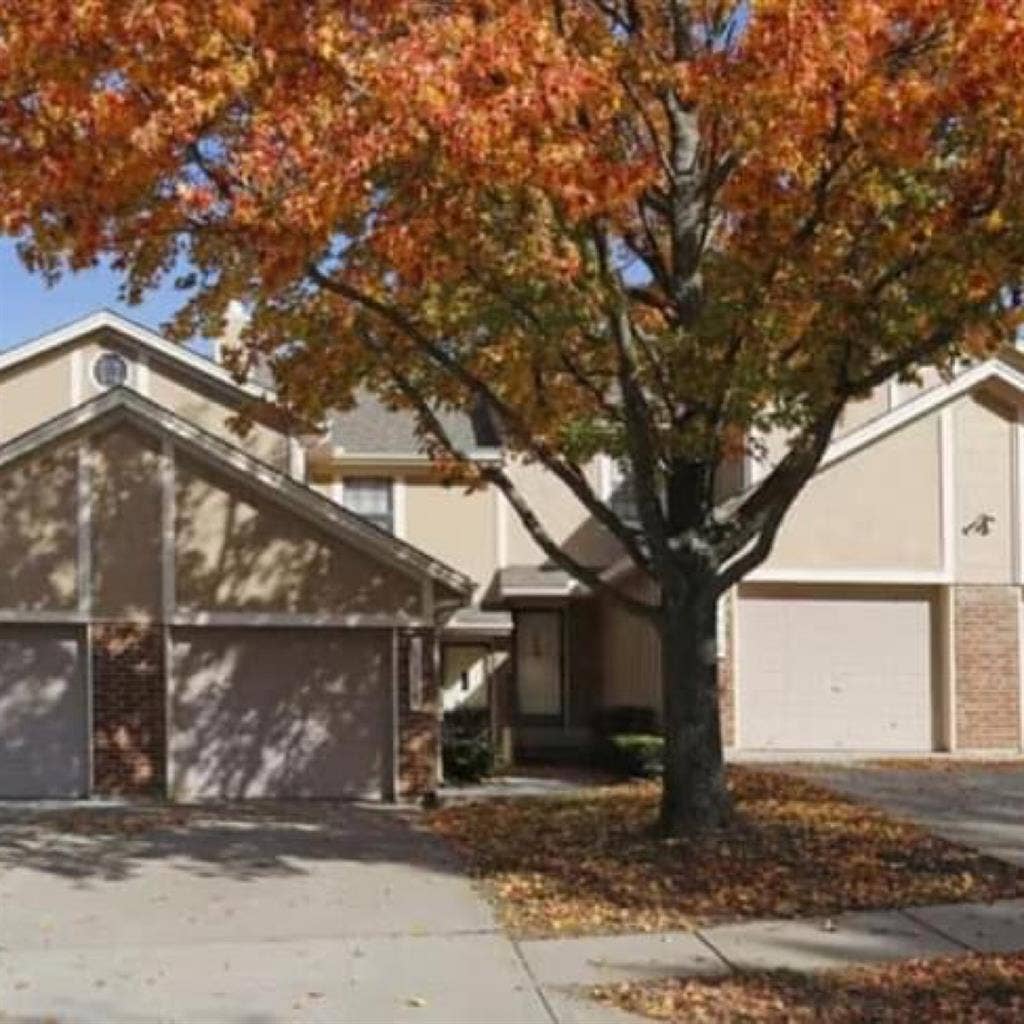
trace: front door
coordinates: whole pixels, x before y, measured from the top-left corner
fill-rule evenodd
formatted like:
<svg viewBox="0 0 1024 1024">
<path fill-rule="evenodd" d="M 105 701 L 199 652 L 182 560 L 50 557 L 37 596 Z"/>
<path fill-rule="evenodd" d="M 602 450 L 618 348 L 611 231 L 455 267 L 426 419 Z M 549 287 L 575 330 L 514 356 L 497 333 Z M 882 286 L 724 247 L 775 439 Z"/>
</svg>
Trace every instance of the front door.
<svg viewBox="0 0 1024 1024">
<path fill-rule="evenodd" d="M 520 716 L 532 718 L 559 718 L 563 712 L 562 661 L 562 617 L 559 611 L 527 611 L 516 615 L 516 633 L 518 708 Z"/>
</svg>

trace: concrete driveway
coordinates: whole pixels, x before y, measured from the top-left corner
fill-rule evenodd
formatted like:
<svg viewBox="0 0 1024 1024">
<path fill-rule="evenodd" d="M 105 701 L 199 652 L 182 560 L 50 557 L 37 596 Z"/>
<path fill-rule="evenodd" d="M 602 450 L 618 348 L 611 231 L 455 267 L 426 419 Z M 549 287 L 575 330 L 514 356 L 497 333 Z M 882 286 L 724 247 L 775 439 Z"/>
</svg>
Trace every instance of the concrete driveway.
<svg viewBox="0 0 1024 1024">
<path fill-rule="evenodd" d="M 936 762 L 933 767 L 879 768 L 869 767 L 817 767 L 801 773 L 853 798 L 877 805 L 949 839 L 1024 867 L 1024 766 L 1023 762 L 994 766 Z"/>
<path fill-rule="evenodd" d="M 535 986 L 515 945 L 496 928 L 489 909 L 435 839 L 393 810 L 324 804 L 206 808 L 0 808 L 0 1017 L 3 1021 L 160 1022 L 462 1022 L 525 1024 L 602 1019 L 599 1008 L 549 997 Z"/>
</svg>

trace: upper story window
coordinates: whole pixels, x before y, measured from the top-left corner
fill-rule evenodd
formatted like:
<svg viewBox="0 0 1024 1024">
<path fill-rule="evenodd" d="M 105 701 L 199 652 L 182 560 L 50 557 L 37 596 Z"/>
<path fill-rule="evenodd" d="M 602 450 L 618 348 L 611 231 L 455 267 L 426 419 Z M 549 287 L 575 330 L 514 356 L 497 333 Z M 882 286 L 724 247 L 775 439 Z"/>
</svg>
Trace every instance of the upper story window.
<svg viewBox="0 0 1024 1024">
<path fill-rule="evenodd" d="M 343 482 L 342 502 L 347 509 L 370 520 L 389 533 L 395 532 L 394 497 L 393 480 L 382 477 L 346 477 Z"/>
<path fill-rule="evenodd" d="M 95 383 L 102 388 L 111 388 L 124 385 L 128 378 L 128 365 L 126 359 L 118 353 L 112 352 L 104 352 L 94 361 L 92 370 Z"/>
</svg>

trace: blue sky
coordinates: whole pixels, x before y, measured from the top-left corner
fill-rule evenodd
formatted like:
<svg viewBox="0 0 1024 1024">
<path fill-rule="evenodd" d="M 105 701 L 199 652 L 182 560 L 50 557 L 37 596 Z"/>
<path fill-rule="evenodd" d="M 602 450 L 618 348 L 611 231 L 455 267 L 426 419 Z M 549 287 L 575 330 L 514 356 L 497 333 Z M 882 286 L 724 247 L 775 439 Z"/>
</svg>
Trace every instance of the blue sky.
<svg viewBox="0 0 1024 1024">
<path fill-rule="evenodd" d="M 53 329 L 103 307 L 109 307 L 151 328 L 158 329 L 184 300 L 185 296 L 168 287 L 152 295 L 141 306 L 131 307 L 117 301 L 118 277 L 104 268 L 67 276 L 53 288 L 48 288 L 41 277 L 28 273 L 18 260 L 11 241 L 0 238 L 0 351 Z"/>
</svg>

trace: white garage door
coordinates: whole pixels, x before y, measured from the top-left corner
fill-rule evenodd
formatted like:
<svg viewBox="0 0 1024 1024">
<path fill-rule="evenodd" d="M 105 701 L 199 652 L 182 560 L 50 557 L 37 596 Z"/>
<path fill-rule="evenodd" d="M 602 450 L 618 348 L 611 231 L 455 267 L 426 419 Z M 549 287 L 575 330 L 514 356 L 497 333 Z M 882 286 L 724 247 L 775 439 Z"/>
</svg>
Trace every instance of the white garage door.
<svg viewBox="0 0 1024 1024">
<path fill-rule="evenodd" d="M 748 589 L 740 598 L 739 635 L 739 744 L 746 749 L 881 751 L 925 751 L 933 748 L 932 699 L 933 654 L 932 633 L 933 603 L 928 592 L 918 589 L 871 592 L 857 589 L 822 588 Z"/>
<path fill-rule="evenodd" d="M 390 777 L 391 640 L 389 632 L 360 630 L 207 628 L 175 629 L 171 641 L 170 793 L 178 799 L 265 797 L 303 797 L 379 796 Z"/>
<path fill-rule="evenodd" d="M 73 798 L 87 795 L 89 782 L 87 699 L 85 643 L 82 631 L 72 627 L 17 625 L 0 627 L 0 798 Z"/>
</svg>

